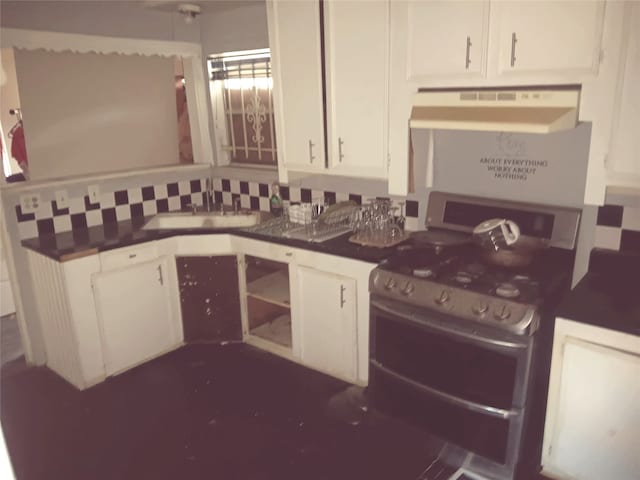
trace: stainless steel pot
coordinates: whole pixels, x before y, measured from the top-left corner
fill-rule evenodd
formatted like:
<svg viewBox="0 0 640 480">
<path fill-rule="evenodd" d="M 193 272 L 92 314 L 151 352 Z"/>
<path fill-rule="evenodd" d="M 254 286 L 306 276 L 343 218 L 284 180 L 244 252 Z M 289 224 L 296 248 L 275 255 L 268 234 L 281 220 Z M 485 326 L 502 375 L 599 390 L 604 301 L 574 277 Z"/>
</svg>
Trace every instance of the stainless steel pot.
<svg viewBox="0 0 640 480">
<path fill-rule="evenodd" d="M 452 247 L 466 244 L 471 242 L 471 236 L 466 233 L 457 232 L 441 229 L 429 229 L 412 233 L 411 237 L 415 244 L 420 245 L 428 245 L 434 248 L 437 254 L 441 253 L 446 247 Z"/>
</svg>

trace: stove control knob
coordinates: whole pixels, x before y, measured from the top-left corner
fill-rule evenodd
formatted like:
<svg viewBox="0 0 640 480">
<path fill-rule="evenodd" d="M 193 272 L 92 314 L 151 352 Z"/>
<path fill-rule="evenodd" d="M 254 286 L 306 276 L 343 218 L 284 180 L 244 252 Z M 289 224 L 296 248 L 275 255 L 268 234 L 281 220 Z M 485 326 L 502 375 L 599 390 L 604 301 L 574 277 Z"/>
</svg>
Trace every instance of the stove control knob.
<svg viewBox="0 0 640 480">
<path fill-rule="evenodd" d="M 435 303 L 442 306 L 449 302 L 450 298 L 449 294 L 446 290 L 442 290 L 439 297 L 434 298 Z"/>
<path fill-rule="evenodd" d="M 415 290 L 415 285 L 414 287 L 413 283 L 408 281 L 405 285 L 401 290 L 401 293 L 406 296 L 409 296 L 413 294 Z"/>
<path fill-rule="evenodd" d="M 397 284 L 396 280 L 392 277 L 389 277 L 384 284 L 384 288 L 389 291 L 393 290 L 395 288 Z"/>
<path fill-rule="evenodd" d="M 508 306 L 503 304 L 503 305 L 496 310 L 494 312 L 494 316 L 497 320 L 501 321 L 505 321 L 511 316 L 511 312 Z"/>
<path fill-rule="evenodd" d="M 487 303 L 481 301 L 472 306 L 472 309 L 473 313 L 479 316 L 482 315 L 488 311 L 489 307 Z"/>
</svg>

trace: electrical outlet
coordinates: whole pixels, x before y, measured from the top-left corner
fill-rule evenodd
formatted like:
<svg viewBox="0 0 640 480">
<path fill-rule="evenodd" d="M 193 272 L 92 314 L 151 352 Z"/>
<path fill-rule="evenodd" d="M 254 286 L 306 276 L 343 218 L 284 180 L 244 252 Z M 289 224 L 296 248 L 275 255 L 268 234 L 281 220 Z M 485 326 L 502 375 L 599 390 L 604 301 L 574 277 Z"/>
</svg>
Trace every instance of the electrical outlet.
<svg viewBox="0 0 640 480">
<path fill-rule="evenodd" d="M 93 185 L 89 185 L 88 188 L 88 194 L 90 203 L 94 204 L 95 203 L 99 203 L 100 195 L 100 190 L 99 185 L 95 184 Z"/>
<path fill-rule="evenodd" d="M 58 209 L 64 209 L 69 207 L 68 195 L 67 194 L 66 190 L 60 190 L 55 192 L 55 195 L 56 205 Z"/>
<path fill-rule="evenodd" d="M 40 205 L 41 201 L 39 193 L 34 192 L 26 194 L 20 196 L 20 200 L 21 210 L 23 214 L 32 213 L 36 212 Z"/>
</svg>

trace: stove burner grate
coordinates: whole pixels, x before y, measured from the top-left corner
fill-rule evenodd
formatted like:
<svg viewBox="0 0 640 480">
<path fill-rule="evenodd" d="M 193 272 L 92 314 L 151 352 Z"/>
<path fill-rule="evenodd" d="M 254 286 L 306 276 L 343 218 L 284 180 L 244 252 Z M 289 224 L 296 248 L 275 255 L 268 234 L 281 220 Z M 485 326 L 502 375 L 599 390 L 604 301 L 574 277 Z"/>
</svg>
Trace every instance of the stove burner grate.
<svg viewBox="0 0 640 480">
<path fill-rule="evenodd" d="M 520 295 L 520 291 L 517 286 L 512 283 L 500 283 L 496 288 L 496 294 L 502 297 L 507 298 L 515 298 Z"/>
</svg>

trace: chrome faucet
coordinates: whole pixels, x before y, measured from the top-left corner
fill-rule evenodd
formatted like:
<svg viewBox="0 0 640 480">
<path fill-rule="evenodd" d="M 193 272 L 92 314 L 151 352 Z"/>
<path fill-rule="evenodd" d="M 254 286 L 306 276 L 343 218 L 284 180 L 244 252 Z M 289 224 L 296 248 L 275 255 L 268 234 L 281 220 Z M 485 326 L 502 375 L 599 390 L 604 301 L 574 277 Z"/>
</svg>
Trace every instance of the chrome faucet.
<svg viewBox="0 0 640 480">
<path fill-rule="evenodd" d="M 207 212 L 210 212 L 212 210 L 213 196 L 213 181 L 211 177 L 210 177 L 206 179 L 206 184 L 205 188 L 206 192 L 206 204 Z"/>
</svg>

